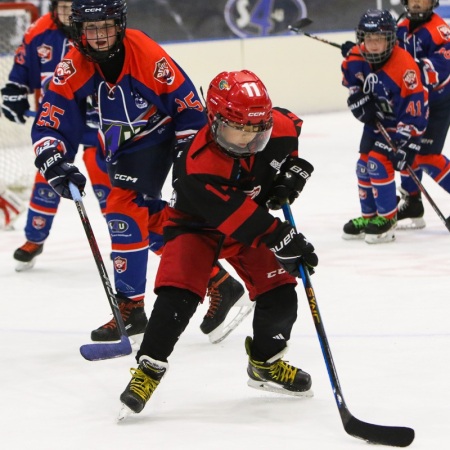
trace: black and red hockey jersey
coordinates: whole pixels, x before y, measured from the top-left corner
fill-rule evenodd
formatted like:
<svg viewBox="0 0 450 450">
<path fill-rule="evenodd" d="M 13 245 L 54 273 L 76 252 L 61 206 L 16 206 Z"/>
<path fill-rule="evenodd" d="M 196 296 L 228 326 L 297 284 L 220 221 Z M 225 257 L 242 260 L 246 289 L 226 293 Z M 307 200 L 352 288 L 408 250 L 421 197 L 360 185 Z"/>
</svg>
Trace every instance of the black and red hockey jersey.
<svg viewBox="0 0 450 450">
<path fill-rule="evenodd" d="M 273 127 L 270 139 L 264 150 L 249 158 L 234 159 L 222 152 L 213 139 L 209 125 L 200 130 L 189 147 L 178 154 L 174 166 L 174 199 L 171 212 L 173 225 L 177 225 L 192 231 L 209 230 L 214 229 L 244 244 L 256 246 L 262 236 L 272 231 L 278 222 L 265 206 L 277 174 L 288 157 L 298 157 L 298 139 L 303 121 L 291 112 L 280 108 L 273 108 Z"/>
</svg>

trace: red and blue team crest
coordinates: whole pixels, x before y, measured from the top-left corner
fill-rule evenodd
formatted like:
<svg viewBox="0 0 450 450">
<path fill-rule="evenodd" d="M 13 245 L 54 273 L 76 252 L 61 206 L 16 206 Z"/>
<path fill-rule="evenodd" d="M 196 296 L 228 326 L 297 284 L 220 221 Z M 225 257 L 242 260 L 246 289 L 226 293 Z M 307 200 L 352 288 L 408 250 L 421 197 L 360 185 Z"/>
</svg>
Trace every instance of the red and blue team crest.
<svg viewBox="0 0 450 450">
<path fill-rule="evenodd" d="M 438 27 L 438 30 L 442 38 L 447 41 L 450 41 L 450 29 L 448 25 L 444 24 Z"/>
<path fill-rule="evenodd" d="M 406 71 L 403 77 L 404 82 L 408 90 L 414 90 L 418 85 L 418 80 L 416 72 L 411 69 Z"/>
<path fill-rule="evenodd" d="M 164 57 L 155 63 L 154 78 L 159 82 L 165 84 L 172 85 L 175 79 L 175 73 L 173 69 L 170 65 L 165 57 Z"/>
<path fill-rule="evenodd" d="M 16 50 L 14 59 L 16 64 L 23 65 L 25 64 L 26 50 L 24 45 L 22 43 Z"/>
<path fill-rule="evenodd" d="M 67 80 L 76 73 L 76 70 L 71 59 L 64 59 L 56 66 L 53 78 L 53 82 L 57 85 L 62 85 L 66 84 Z"/>
<path fill-rule="evenodd" d="M 33 216 L 32 221 L 32 227 L 35 229 L 39 230 L 43 229 L 46 225 L 46 220 L 44 217 L 40 216 Z"/>
<path fill-rule="evenodd" d="M 116 272 L 120 274 L 121 273 L 125 272 L 127 269 L 127 259 L 119 256 L 118 256 L 114 258 L 114 268 Z"/>
<path fill-rule="evenodd" d="M 37 52 L 38 56 L 39 57 L 42 64 L 44 64 L 52 60 L 53 56 L 53 47 L 46 44 L 43 44 L 37 48 Z"/>
</svg>

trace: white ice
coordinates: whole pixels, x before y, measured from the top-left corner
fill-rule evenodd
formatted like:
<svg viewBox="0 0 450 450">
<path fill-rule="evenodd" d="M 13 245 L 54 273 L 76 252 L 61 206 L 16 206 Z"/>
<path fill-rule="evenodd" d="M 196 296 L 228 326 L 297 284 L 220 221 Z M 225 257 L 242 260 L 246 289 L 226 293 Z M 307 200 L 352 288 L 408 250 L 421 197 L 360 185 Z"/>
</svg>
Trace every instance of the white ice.
<svg viewBox="0 0 450 450">
<path fill-rule="evenodd" d="M 302 285 L 298 284 L 299 317 L 295 325 L 287 360 L 312 374 L 315 397 L 307 400 L 260 392 L 247 387 L 245 337 L 251 333 L 250 317 L 222 343 L 212 346 L 198 328 L 208 305 L 201 305 L 170 358 L 169 372 L 141 414 L 130 417 L 125 423 L 115 423 L 120 407 L 119 396 L 130 379 L 129 368 L 137 366 L 133 356 L 98 362 L 86 362 L 79 353 L 79 346 L 89 342 L 90 331 L 110 319 L 111 313 L 79 217 L 71 201 L 63 200 L 45 249 L 31 272 L 15 273 L 12 252 L 24 242 L 23 230 L 25 215 L 20 218 L 14 231 L 0 233 L 0 282 L 2 290 L 0 325 L 1 388 L 0 443 L 1 449 L 96 450 L 154 449 L 233 450 L 289 448 L 313 450 L 347 450 L 368 448 L 366 443 L 347 435 L 343 429 Z M 354 170 L 361 127 L 347 111 L 333 114 L 305 116 L 300 144 L 301 154 L 315 166 L 314 174 L 292 209 L 298 227 L 315 246 L 321 262 L 312 280 L 347 406 L 357 418 L 371 423 L 413 427 L 417 433 L 412 449 L 441 450 L 448 448 L 448 425 L 450 421 L 450 391 L 448 387 L 450 348 L 450 269 L 449 256 L 450 234 L 425 199 L 427 228 L 419 231 L 397 231 L 395 243 L 371 246 L 362 241 L 345 241 L 340 238 L 343 224 L 360 213 Z M 110 267 L 108 233 L 90 188 L 84 201 L 106 264 Z M 449 196 L 425 175 L 424 185 L 445 215 L 450 214 Z M 158 259 L 151 254 L 148 268 L 147 313 L 151 312 L 154 297 L 152 287 Z M 166 186 L 163 195 L 170 197 L 170 186 Z"/>
</svg>

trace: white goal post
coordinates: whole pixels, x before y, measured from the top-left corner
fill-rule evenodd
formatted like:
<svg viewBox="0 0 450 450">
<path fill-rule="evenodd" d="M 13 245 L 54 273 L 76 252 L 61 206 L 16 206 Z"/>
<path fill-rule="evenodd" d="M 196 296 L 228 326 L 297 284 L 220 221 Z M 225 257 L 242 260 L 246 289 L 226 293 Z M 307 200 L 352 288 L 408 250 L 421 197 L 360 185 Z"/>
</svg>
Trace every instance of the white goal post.
<svg viewBox="0 0 450 450">
<path fill-rule="evenodd" d="M 11 190 L 27 195 L 32 186 L 36 170 L 34 166 L 34 157 L 31 144 L 31 127 L 33 119 L 28 117 L 26 125 L 15 124 L 2 115 L 0 119 L 0 185 L 4 185 Z M 39 17 L 39 10 L 34 4 L 25 2 L 0 2 L 0 88 L 4 87 L 6 83 L 13 64 L 16 49 L 21 44 L 23 36 L 28 27 Z M 29 100 L 32 110 L 36 110 L 36 95 L 31 94 Z"/>
</svg>

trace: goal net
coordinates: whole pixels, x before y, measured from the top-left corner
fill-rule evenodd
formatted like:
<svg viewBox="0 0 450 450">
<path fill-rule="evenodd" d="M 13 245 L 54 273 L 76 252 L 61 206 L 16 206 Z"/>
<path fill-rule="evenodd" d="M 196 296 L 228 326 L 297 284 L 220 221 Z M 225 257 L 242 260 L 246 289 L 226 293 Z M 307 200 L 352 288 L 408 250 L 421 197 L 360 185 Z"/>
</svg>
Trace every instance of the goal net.
<svg viewBox="0 0 450 450">
<path fill-rule="evenodd" d="M 36 170 L 34 166 L 34 156 L 31 145 L 31 126 L 34 119 L 28 118 L 25 125 L 17 124 L 10 121 L 2 115 L 0 119 L 0 188 L 2 184 L 14 191 L 27 195 L 32 186 Z M 31 3 L 0 2 L 0 88 L 6 84 L 14 61 L 15 50 L 21 44 L 24 33 L 27 29 L 39 16 L 38 9 Z M 29 103 L 35 111 L 35 96 L 30 94 Z"/>
</svg>

